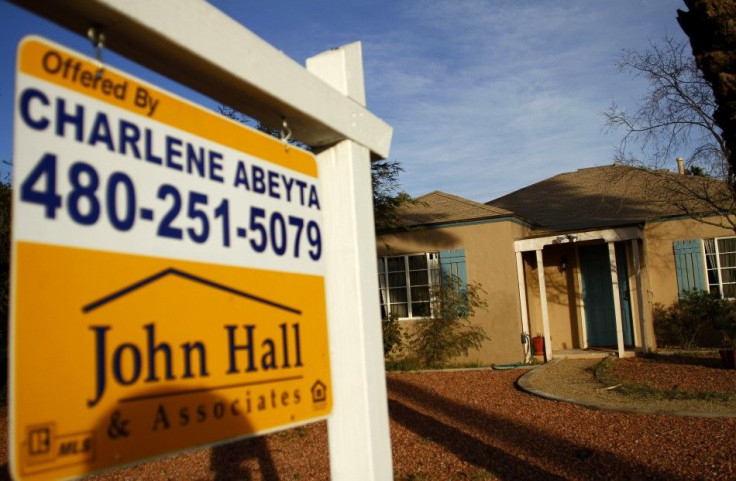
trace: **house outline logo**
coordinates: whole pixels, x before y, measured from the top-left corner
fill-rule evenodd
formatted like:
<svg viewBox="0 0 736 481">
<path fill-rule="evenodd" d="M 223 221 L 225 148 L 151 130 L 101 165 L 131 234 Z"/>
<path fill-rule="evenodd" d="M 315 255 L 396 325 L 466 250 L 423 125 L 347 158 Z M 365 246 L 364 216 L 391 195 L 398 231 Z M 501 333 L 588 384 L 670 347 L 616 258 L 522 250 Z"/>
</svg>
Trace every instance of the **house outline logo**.
<svg viewBox="0 0 736 481">
<path fill-rule="evenodd" d="M 167 268 L 157 273 L 133 283 L 108 295 L 87 304 L 82 307 L 82 312 L 86 314 L 135 292 L 168 276 L 174 276 L 218 290 L 222 291 L 247 299 L 298 315 L 302 314 L 301 310 L 267 299 L 263 298 L 208 279 L 191 274 L 175 268 Z"/>
<path fill-rule="evenodd" d="M 321 404 L 327 402 L 327 387 L 322 381 L 317 379 L 310 389 L 312 397 L 313 404 Z"/>
</svg>

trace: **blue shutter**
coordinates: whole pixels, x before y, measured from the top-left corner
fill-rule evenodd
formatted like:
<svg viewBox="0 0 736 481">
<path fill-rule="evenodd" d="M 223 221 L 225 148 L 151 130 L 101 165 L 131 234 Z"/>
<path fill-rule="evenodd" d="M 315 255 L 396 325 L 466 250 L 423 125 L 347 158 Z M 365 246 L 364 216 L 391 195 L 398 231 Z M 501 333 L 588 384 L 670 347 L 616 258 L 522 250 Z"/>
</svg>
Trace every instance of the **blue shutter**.
<svg viewBox="0 0 736 481">
<path fill-rule="evenodd" d="M 462 289 L 465 289 L 467 285 L 467 274 L 465 254 L 465 248 L 442 251 L 440 253 L 440 270 L 444 281 L 447 275 L 454 275 L 460 280 Z"/>
<path fill-rule="evenodd" d="M 682 297 L 685 291 L 693 289 L 704 290 L 705 286 L 704 278 L 703 257 L 700 239 L 673 241 L 673 247 L 678 287 L 680 297 Z"/>
</svg>

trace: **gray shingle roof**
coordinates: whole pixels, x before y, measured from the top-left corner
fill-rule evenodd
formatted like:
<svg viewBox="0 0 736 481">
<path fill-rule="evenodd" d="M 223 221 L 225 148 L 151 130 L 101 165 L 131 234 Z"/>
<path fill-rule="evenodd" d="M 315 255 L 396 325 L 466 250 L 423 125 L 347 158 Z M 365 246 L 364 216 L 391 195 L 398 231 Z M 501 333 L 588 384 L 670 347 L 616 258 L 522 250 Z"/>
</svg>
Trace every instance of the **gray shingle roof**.
<svg viewBox="0 0 736 481">
<path fill-rule="evenodd" d="M 491 201 L 487 205 L 502 209 L 506 209 L 535 223 L 539 228 L 551 231 L 598 228 L 640 223 L 659 218 L 697 213 L 711 213 L 716 209 L 700 198 L 706 195 L 718 199 L 719 204 L 732 204 L 733 199 L 723 183 L 709 178 L 680 175 L 665 171 L 657 171 L 618 165 L 588 168 L 560 174 Z"/>
<path fill-rule="evenodd" d="M 438 191 L 434 191 L 416 199 L 416 203 L 403 207 L 400 211 L 403 219 L 408 226 L 424 226 L 438 224 L 464 222 L 506 217 L 513 217 L 512 213 L 505 209 L 471 201 L 457 196 Z"/>
</svg>

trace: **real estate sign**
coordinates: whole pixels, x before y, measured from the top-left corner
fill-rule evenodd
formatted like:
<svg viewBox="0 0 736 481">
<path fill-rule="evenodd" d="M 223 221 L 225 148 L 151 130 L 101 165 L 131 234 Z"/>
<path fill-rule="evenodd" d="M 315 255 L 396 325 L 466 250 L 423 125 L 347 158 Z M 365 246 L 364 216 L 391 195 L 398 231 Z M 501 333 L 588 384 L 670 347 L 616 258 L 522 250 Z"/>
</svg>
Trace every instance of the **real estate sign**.
<svg viewBox="0 0 736 481">
<path fill-rule="evenodd" d="M 10 447 L 13 476 L 23 479 L 44 479 L 76 475 L 192 447 L 298 425 L 325 417 L 332 407 L 324 288 L 323 227 L 319 177 L 314 156 L 111 68 L 100 69 L 95 61 L 39 37 L 28 37 L 19 46 L 15 114 L 10 400 Z"/>
</svg>

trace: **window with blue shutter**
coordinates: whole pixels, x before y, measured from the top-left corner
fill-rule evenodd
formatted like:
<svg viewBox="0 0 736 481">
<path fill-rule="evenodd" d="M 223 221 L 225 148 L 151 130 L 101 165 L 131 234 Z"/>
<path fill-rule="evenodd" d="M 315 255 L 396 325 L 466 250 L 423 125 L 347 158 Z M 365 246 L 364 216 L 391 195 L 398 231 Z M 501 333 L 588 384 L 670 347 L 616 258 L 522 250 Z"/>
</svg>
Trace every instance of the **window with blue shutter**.
<svg viewBox="0 0 736 481">
<path fill-rule="evenodd" d="M 465 249 L 457 249 L 444 251 L 382 257 L 378 259 L 379 291 L 382 317 L 386 317 L 389 313 L 400 319 L 417 318 L 424 318 L 433 315 L 433 293 L 440 285 L 440 279 L 444 282 L 448 279 L 456 279 L 460 291 L 465 291 L 467 287 L 467 272 L 465 256 Z"/>
<path fill-rule="evenodd" d="M 703 254 L 700 239 L 693 239 L 691 240 L 681 240 L 673 242 L 673 247 L 679 295 L 681 298 L 686 291 L 694 289 L 702 290 L 706 289 L 704 277 Z"/>
<path fill-rule="evenodd" d="M 439 275 L 438 252 L 427 252 L 425 253 L 382 257 L 378 259 L 379 289 L 381 304 L 382 316 L 386 317 L 389 313 L 399 319 L 429 317 L 431 313 L 431 298 L 432 288 L 438 284 Z"/>
</svg>

